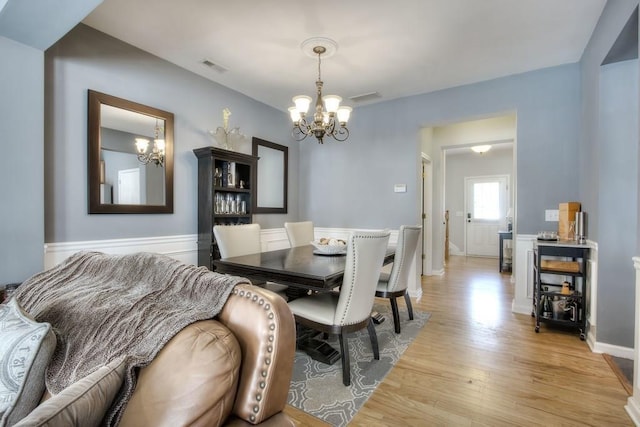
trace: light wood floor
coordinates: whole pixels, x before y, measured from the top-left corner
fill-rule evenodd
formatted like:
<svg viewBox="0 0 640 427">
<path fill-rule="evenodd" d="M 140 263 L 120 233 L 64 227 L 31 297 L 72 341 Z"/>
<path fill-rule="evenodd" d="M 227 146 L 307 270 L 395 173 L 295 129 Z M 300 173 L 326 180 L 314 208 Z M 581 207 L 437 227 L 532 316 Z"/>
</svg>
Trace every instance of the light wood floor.
<svg viewBox="0 0 640 427">
<path fill-rule="evenodd" d="M 533 317 L 510 312 L 514 286 L 510 282 L 511 275 L 498 273 L 496 259 L 451 257 L 443 276 L 424 277 L 422 281 L 423 298 L 418 302 L 413 301 L 415 309 L 429 311 L 432 317 L 406 352 L 351 422 L 355 426 L 634 426 L 624 409 L 628 395 L 601 354 L 592 353 L 576 332 L 557 330 L 542 324 L 540 333 L 535 334 Z M 299 426 L 322 426 L 326 424 L 288 405 L 285 411 Z"/>
</svg>

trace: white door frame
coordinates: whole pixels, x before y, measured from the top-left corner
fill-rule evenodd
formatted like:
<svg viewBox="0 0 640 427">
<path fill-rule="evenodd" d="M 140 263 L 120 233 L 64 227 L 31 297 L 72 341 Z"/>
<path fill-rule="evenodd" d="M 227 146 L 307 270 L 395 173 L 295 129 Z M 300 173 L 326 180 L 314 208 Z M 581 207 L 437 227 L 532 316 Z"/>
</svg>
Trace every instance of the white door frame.
<svg viewBox="0 0 640 427">
<path fill-rule="evenodd" d="M 422 168 L 422 195 L 421 199 L 422 205 L 422 211 L 426 218 L 420 220 L 423 227 L 422 238 L 422 253 L 424 257 L 422 260 L 422 274 L 429 276 L 433 275 L 433 189 L 433 165 L 430 157 L 423 153 L 421 154 Z"/>
</svg>

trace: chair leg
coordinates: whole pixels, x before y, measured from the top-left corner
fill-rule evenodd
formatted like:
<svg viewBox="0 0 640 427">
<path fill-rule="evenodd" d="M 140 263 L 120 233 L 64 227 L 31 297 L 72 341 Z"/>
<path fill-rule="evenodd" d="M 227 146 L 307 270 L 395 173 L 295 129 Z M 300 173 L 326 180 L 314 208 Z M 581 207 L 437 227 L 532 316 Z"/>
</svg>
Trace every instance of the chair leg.
<svg viewBox="0 0 640 427">
<path fill-rule="evenodd" d="M 373 352 L 375 361 L 380 359 L 379 354 L 379 347 L 377 337 L 377 335 L 374 324 L 372 319 L 370 317 L 369 322 L 367 327 L 369 334 L 370 338 Z"/>
<path fill-rule="evenodd" d="M 410 320 L 414 320 L 414 316 L 413 311 L 411 300 L 409 295 L 408 292 L 405 292 L 404 296 L 408 311 Z"/>
<path fill-rule="evenodd" d="M 392 298 L 389 298 L 391 306 L 394 325 L 395 333 L 398 334 L 400 333 L 400 323 L 399 312 L 397 302 L 395 297 L 390 297 Z"/>
<path fill-rule="evenodd" d="M 341 355 L 342 363 L 343 379 L 343 383 L 346 387 L 350 385 L 350 358 L 347 338 L 342 330 L 339 335 L 339 339 Z"/>
</svg>

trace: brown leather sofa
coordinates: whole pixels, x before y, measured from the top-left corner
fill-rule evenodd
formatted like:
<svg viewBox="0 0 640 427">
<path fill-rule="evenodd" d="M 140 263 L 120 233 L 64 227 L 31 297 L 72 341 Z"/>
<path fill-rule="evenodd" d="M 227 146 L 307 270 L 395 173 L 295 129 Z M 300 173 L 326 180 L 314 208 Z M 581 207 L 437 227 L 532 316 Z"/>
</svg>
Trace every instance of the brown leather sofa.
<svg viewBox="0 0 640 427">
<path fill-rule="evenodd" d="M 286 404 L 292 371 L 295 348 L 295 325 L 292 313 L 283 299 L 274 293 L 252 285 L 244 284 L 235 287 L 222 310 L 215 320 L 198 321 L 185 328 L 172 338 L 151 363 L 140 370 L 136 387 L 123 413 L 119 427 L 162 426 L 247 426 L 251 425 L 272 426 L 294 426 L 293 422 L 282 412 Z M 32 426 L 89 425 L 86 416 L 79 413 L 77 407 L 62 405 L 52 412 L 71 411 L 61 418 L 45 418 L 38 410 L 63 395 L 64 391 L 44 402 L 18 424 Z M 84 405 L 94 408 L 100 406 L 94 401 Z"/>
</svg>

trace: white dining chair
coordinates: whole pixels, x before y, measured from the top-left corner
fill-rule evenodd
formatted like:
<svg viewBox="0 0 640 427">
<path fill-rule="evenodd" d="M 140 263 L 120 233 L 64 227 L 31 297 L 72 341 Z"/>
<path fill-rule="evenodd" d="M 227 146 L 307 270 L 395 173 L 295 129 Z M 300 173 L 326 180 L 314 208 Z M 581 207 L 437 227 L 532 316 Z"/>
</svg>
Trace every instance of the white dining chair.
<svg viewBox="0 0 640 427">
<path fill-rule="evenodd" d="M 339 339 L 342 364 L 343 384 L 346 386 L 350 385 L 350 360 L 347 334 L 356 331 L 367 328 L 370 336 L 374 359 L 379 360 L 379 352 L 376 332 L 371 316 L 375 291 L 387 248 L 390 233 L 386 231 L 378 231 L 370 232 L 359 231 L 352 233 L 348 240 L 344 275 L 340 292 L 315 293 L 289 301 L 289 306 L 299 324 L 309 327 L 323 333 L 338 335 Z"/>
<path fill-rule="evenodd" d="M 261 252 L 260 225 L 253 223 L 254 224 L 234 225 L 215 225 L 213 231 L 220 252 L 221 258 L 226 258 L 257 253 Z"/>
<path fill-rule="evenodd" d="M 314 241 L 314 226 L 312 221 L 304 221 L 300 222 L 285 222 L 284 225 L 287 235 L 291 247 L 296 247 L 300 246 L 309 245 L 311 241 Z"/>
<path fill-rule="evenodd" d="M 394 256 L 393 264 L 390 273 L 381 273 L 375 294 L 376 297 L 385 298 L 389 299 L 391 306 L 395 332 L 399 334 L 401 330 L 400 323 L 399 312 L 396 298 L 404 296 L 410 320 L 413 320 L 413 311 L 411 301 L 407 290 L 407 286 L 411 264 L 417 249 L 419 238 L 421 231 L 421 226 L 410 226 L 402 225 L 399 231 L 397 244 Z"/>
<path fill-rule="evenodd" d="M 259 224 L 253 223 L 252 224 L 234 225 L 215 225 L 213 229 L 214 235 L 220 252 L 221 258 L 227 258 L 258 253 L 262 252 L 260 232 L 261 228 Z M 271 282 L 266 282 L 263 287 L 277 293 L 287 300 L 285 293 L 288 286 Z M 253 283 L 257 285 L 263 285 L 260 283 Z"/>
</svg>

